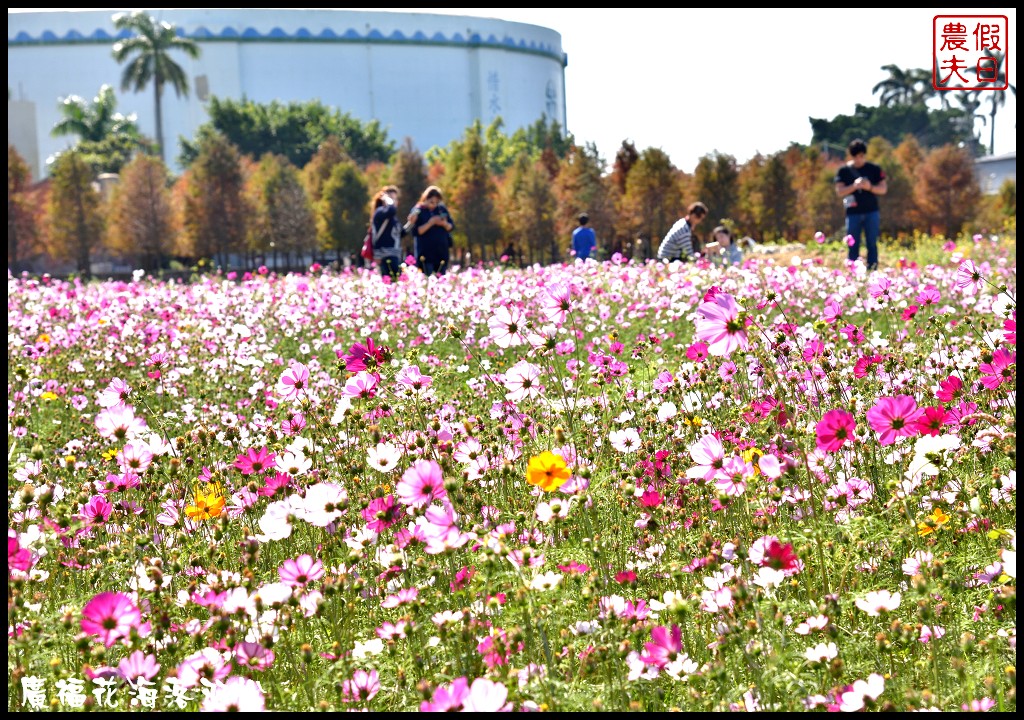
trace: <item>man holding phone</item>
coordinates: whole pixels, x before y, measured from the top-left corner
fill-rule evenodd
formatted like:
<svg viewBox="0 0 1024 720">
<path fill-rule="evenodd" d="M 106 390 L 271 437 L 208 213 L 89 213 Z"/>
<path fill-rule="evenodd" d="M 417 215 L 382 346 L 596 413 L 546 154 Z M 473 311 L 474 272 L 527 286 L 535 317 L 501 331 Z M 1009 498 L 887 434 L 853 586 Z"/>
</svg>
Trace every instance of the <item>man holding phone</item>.
<svg viewBox="0 0 1024 720">
<path fill-rule="evenodd" d="M 836 195 L 843 200 L 846 217 L 846 233 L 855 239 L 849 247 L 848 258 L 851 262 L 858 260 L 862 233 L 867 247 L 867 267 L 869 271 L 878 268 L 878 241 L 880 234 L 880 212 L 877 196 L 887 194 L 886 175 L 879 166 L 866 160 L 868 146 L 862 139 L 853 139 L 847 148 L 851 159 L 837 173 L 835 180 Z"/>
</svg>

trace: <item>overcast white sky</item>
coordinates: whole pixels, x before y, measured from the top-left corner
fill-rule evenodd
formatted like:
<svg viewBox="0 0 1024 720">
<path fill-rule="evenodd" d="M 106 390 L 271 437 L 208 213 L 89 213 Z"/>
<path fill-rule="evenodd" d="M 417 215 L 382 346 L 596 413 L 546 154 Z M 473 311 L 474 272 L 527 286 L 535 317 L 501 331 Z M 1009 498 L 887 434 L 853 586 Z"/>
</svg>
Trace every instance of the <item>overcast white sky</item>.
<svg viewBox="0 0 1024 720">
<path fill-rule="evenodd" d="M 812 138 L 808 117 L 831 118 L 838 114 L 853 114 L 855 104 L 877 105 L 871 88 L 888 75 L 879 68 L 890 63 L 907 69 L 932 67 L 932 31 L 934 15 L 1006 15 L 1009 20 L 1009 83 L 1016 85 L 1016 11 L 1012 8 L 876 9 L 848 6 L 829 9 L 710 9 L 431 8 L 349 8 L 401 12 L 423 12 L 490 17 L 545 26 L 559 32 L 569 65 L 565 68 L 567 128 L 579 142 L 593 142 L 609 164 L 624 139 L 632 140 L 639 150 L 657 146 L 666 152 L 676 166 L 691 173 L 700 157 L 715 150 L 734 155 L 742 163 L 758 152 L 768 154 L 787 147 L 791 141 L 806 143 Z M 996 117 L 995 153 L 1000 154 L 1016 149 L 1016 96 L 1009 92 Z M 989 127 L 976 125 L 987 147 Z M 989 92 L 982 92 L 986 113 Z"/>
</svg>

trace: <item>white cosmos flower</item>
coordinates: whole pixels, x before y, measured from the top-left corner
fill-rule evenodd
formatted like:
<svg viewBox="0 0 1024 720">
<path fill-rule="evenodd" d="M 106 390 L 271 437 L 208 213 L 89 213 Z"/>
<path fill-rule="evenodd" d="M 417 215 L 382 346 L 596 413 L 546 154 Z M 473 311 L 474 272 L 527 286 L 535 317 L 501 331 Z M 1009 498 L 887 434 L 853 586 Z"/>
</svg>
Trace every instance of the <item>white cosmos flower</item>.
<svg viewBox="0 0 1024 720">
<path fill-rule="evenodd" d="M 367 450 L 367 462 L 371 467 L 380 472 L 386 473 L 390 472 L 396 468 L 399 460 L 402 456 L 402 452 L 394 444 L 381 442 L 374 447 Z"/>
<path fill-rule="evenodd" d="M 353 658 L 357 660 L 378 655 L 384 650 L 384 645 L 382 640 L 378 638 L 374 638 L 364 642 L 356 641 L 352 653 Z"/>
<path fill-rule="evenodd" d="M 863 598 L 855 601 L 855 605 L 871 616 L 878 616 L 883 612 L 888 612 L 894 610 L 900 606 L 901 600 L 901 593 L 892 593 L 887 590 L 884 589 L 870 592 Z"/>
<path fill-rule="evenodd" d="M 552 571 L 541 574 L 535 577 L 530 584 L 531 589 L 542 591 L 554 589 L 560 583 L 562 576 Z"/>
<path fill-rule="evenodd" d="M 306 458 L 302 451 L 296 452 L 287 451 L 280 454 L 276 457 L 275 462 L 277 469 L 294 477 L 303 475 L 311 469 L 313 460 Z"/>
<path fill-rule="evenodd" d="M 826 663 L 837 657 L 838 651 L 836 643 L 821 643 L 805 651 L 804 655 L 807 660 L 811 662 Z"/>
<path fill-rule="evenodd" d="M 661 422 L 665 422 L 676 416 L 678 412 L 677 406 L 671 402 L 664 402 L 658 407 L 657 414 L 658 420 Z"/>
<path fill-rule="evenodd" d="M 636 451 L 640 447 L 641 441 L 639 433 L 635 428 L 627 428 L 620 430 L 610 432 L 609 439 L 613 447 L 620 452 L 627 453 Z"/>
</svg>

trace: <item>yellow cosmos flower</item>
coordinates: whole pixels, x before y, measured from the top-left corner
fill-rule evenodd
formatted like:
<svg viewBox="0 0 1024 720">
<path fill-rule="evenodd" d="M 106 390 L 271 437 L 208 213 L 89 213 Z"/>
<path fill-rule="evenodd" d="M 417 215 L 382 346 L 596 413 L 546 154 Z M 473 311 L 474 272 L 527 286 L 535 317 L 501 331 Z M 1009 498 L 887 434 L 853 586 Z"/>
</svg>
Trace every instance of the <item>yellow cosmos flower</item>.
<svg viewBox="0 0 1024 720">
<path fill-rule="evenodd" d="M 36 343 L 44 343 L 49 344 L 51 341 L 51 335 L 44 333 L 37 337 Z"/>
<path fill-rule="evenodd" d="M 566 462 L 562 457 L 549 451 L 545 451 L 539 455 L 533 457 L 529 460 L 527 472 L 527 482 L 540 488 L 546 492 L 555 490 L 564 484 L 571 477 Z"/>
<path fill-rule="evenodd" d="M 927 516 L 925 521 L 918 524 L 919 535 L 924 536 L 936 531 L 944 525 L 949 522 L 950 518 L 942 509 L 937 507 L 931 514 Z"/>
<path fill-rule="evenodd" d="M 756 447 L 752 447 L 741 452 L 742 459 L 753 467 L 755 476 L 762 474 L 758 464 L 758 459 L 764 455 L 763 451 Z"/>
<path fill-rule="evenodd" d="M 58 399 L 58 396 L 54 393 L 50 391 L 45 391 L 41 396 L 42 400 L 50 401 Z"/>
<path fill-rule="evenodd" d="M 225 499 L 219 484 L 209 485 L 206 493 L 198 485 L 195 490 L 195 504 L 185 508 L 186 517 L 194 521 L 208 520 L 219 516 L 223 513 L 225 505 Z"/>
</svg>

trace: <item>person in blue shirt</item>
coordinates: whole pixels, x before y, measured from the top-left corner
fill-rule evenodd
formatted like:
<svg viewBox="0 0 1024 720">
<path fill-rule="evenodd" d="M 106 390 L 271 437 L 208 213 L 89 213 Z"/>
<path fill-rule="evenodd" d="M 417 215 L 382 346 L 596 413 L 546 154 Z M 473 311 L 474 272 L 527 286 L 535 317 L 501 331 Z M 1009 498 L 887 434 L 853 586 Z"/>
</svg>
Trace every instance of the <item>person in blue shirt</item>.
<svg viewBox="0 0 1024 720">
<path fill-rule="evenodd" d="M 596 237 L 594 231 L 589 225 L 589 216 L 585 213 L 581 213 L 578 217 L 578 227 L 573 231 L 572 238 L 572 244 L 576 257 L 582 260 L 588 259 L 594 252 L 596 248 Z"/>
</svg>

